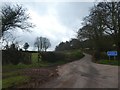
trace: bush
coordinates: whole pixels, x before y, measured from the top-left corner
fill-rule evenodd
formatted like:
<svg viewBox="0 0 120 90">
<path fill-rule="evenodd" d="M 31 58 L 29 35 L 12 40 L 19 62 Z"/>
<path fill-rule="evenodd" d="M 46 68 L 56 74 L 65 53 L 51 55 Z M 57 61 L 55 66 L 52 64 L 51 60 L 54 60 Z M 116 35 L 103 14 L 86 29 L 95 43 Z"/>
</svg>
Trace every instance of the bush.
<svg viewBox="0 0 120 90">
<path fill-rule="evenodd" d="M 106 52 L 101 52 L 100 55 L 100 59 L 108 59 L 108 56 Z"/>
<path fill-rule="evenodd" d="M 22 58 L 21 63 L 27 64 L 31 64 L 32 63 L 31 56 L 32 54 L 28 52 L 22 52 L 22 55 L 21 60 Z"/>
<path fill-rule="evenodd" d="M 76 60 L 82 58 L 84 55 L 80 52 L 82 51 L 78 51 L 74 50 L 76 51 L 70 51 L 56 52 L 42 52 L 41 54 L 43 62 L 44 61 L 52 62 L 63 61 L 67 62 Z"/>
<path fill-rule="evenodd" d="M 12 50 L 8 49 L 9 50 L 3 50 L 2 53 L 2 62 L 3 66 L 5 64 L 10 64 L 10 63 L 15 65 L 21 62 L 22 63 L 26 64 L 30 64 L 31 62 L 31 53 L 28 53 L 16 50 Z"/>
<path fill-rule="evenodd" d="M 98 61 L 102 59 L 108 59 L 109 58 L 106 52 L 94 52 L 93 57 L 95 61 Z M 113 59 L 113 57 L 110 58 Z"/>
<path fill-rule="evenodd" d="M 21 58 L 20 58 L 22 54 L 16 50 L 4 50 L 6 51 L 2 51 L 2 64 L 7 64 L 11 63 L 14 64 L 18 64 L 19 63 Z"/>
<path fill-rule="evenodd" d="M 51 52 L 43 52 L 41 53 L 42 59 L 43 61 L 54 62 L 56 62 L 60 60 L 64 60 L 65 59 L 65 55 L 61 53 Z"/>
<path fill-rule="evenodd" d="M 64 54 L 66 55 L 66 59 L 67 61 L 71 61 L 79 59 L 83 57 L 84 55 L 80 52 L 82 51 L 71 51 L 71 52 Z"/>
</svg>

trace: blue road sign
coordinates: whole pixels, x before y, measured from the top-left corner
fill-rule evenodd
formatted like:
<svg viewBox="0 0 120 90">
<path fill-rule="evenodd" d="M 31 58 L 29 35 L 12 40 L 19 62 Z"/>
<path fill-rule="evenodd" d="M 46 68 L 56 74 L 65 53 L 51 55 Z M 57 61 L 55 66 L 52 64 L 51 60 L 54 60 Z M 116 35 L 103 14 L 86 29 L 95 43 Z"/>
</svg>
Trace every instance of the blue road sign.
<svg viewBox="0 0 120 90">
<path fill-rule="evenodd" d="M 108 51 L 107 54 L 109 56 L 117 56 L 117 51 Z"/>
</svg>

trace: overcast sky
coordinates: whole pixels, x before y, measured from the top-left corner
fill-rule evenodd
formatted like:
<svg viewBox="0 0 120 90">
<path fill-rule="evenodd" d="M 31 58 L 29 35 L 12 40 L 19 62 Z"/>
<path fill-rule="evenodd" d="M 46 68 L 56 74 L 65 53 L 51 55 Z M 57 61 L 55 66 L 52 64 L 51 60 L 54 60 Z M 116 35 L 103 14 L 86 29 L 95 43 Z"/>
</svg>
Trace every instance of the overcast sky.
<svg viewBox="0 0 120 90">
<path fill-rule="evenodd" d="M 26 7 L 28 11 L 26 12 L 30 14 L 31 19 L 30 21 L 37 26 L 31 29 L 32 32 L 31 33 L 27 32 L 23 32 L 20 30 L 18 30 L 14 32 L 12 32 L 15 37 L 20 37 L 16 39 L 20 41 L 22 46 L 25 42 L 28 42 L 29 43 L 31 47 L 30 46 L 29 50 L 33 50 L 36 48 L 33 48 L 35 39 L 38 35 L 40 38 L 40 36 L 49 38 L 52 46 L 48 49 L 50 50 L 54 50 L 56 46 L 57 45 L 61 42 L 63 41 L 64 42 L 70 40 L 72 38 L 76 38 L 76 33 L 80 27 L 82 27 L 81 23 L 84 17 L 88 15 L 90 8 L 95 4 L 92 2 L 20 2 L 18 3 L 17 1 L 17 4 L 22 4 L 25 9 Z"/>
</svg>

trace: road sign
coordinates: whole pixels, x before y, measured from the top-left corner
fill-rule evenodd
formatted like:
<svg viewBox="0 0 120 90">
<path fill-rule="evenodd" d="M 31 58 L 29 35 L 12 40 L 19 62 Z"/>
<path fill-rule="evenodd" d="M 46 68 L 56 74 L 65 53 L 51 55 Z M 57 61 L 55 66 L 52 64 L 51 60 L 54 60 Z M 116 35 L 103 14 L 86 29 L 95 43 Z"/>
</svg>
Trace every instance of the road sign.
<svg viewBox="0 0 120 90">
<path fill-rule="evenodd" d="M 107 54 L 109 56 L 117 56 L 117 51 L 108 51 Z"/>
</svg>

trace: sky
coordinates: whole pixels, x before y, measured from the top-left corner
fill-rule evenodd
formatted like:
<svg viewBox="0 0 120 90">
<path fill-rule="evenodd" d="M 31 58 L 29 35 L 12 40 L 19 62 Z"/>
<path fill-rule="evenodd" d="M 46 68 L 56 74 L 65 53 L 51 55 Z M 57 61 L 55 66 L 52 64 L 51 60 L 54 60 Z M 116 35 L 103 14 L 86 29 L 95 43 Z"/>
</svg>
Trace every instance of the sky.
<svg viewBox="0 0 120 90">
<path fill-rule="evenodd" d="M 53 51 L 57 45 L 61 42 L 63 42 L 71 40 L 71 38 L 76 38 L 77 34 L 76 33 L 82 26 L 82 22 L 84 17 L 88 15 L 89 15 L 89 11 L 92 6 L 94 6 L 94 2 L 37 2 L 33 1 L 27 2 L 22 2 L 18 1 L 20 2 L 13 2 L 19 4 L 20 4 L 25 8 L 27 8 L 27 13 L 29 13 L 30 19 L 29 21 L 33 23 L 35 26 L 36 27 L 29 29 L 32 31 L 30 32 L 24 32 L 21 30 L 11 31 L 11 32 L 15 38 L 16 36 L 17 38 L 16 40 L 20 41 L 20 45 L 23 46 L 24 43 L 27 42 L 30 44 L 29 50 L 35 50 L 34 46 L 35 38 L 40 36 L 45 37 L 49 39 L 51 43 L 51 47 L 47 50 Z"/>
</svg>

